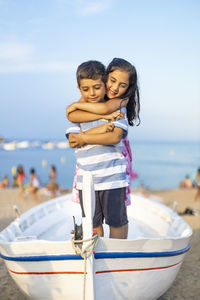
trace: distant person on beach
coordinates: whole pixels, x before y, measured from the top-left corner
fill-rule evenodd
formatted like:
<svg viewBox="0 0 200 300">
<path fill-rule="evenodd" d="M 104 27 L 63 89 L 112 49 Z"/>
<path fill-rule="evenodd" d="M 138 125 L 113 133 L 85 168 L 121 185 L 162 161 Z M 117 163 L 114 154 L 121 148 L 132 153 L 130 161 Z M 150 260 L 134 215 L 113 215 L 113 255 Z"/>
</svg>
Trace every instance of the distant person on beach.
<svg viewBox="0 0 200 300">
<path fill-rule="evenodd" d="M 2 178 L 4 179 L 0 182 L 0 188 L 8 188 L 9 186 L 9 181 L 7 176 L 6 175 Z"/>
<path fill-rule="evenodd" d="M 77 161 L 77 188 L 79 191 L 80 201 L 82 207 L 82 170 L 90 170 L 93 174 L 94 185 L 96 198 L 96 205 L 95 214 L 93 222 L 96 230 L 103 237 L 103 229 L 102 225 L 104 217 L 106 222 L 110 227 L 110 238 L 127 238 L 128 226 L 128 222 L 125 203 L 127 181 L 126 172 L 126 161 L 121 151 L 121 138 L 127 134 L 128 125 L 127 120 L 121 118 L 121 112 L 117 112 L 116 116 L 110 118 L 119 120 L 109 123 L 101 117 L 107 118 L 101 115 L 89 122 L 73 123 L 66 132 L 67 136 L 69 135 L 69 142 L 71 147 L 79 147 L 76 151 Z M 100 102 L 104 102 L 105 90 L 105 68 L 101 63 L 94 61 L 90 61 L 79 65 L 77 72 L 77 80 L 79 89 L 82 96 L 81 101 L 90 104 Z M 124 72 L 126 76 L 124 78 L 123 86 L 128 88 L 129 84 L 129 72 Z M 93 159 L 93 165 L 90 164 L 91 159 Z M 117 107 L 120 107 L 120 102 L 118 102 Z"/>
<path fill-rule="evenodd" d="M 29 193 L 32 195 L 35 200 L 38 200 L 37 193 L 40 187 L 40 183 L 38 178 L 37 176 L 34 168 L 31 168 L 30 171 L 30 179 L 28 189 Z"/>
<path fill-rule="evenodd" d="M 17 180 L 17 170 L 15 166 L 14 167 L 13 166 L 11 170 L 12 176 L 12 187 L 18 187 Z"/>
<path fill-rule="evenodd" d="M 24 183 L 25 173 L 22 165 L 19 165 L 17 168 L 17 184 L 19 188 L 18 197 L 21 198 L 23 194 L 24 190 Z"/>
<path fill-rule="evenodd" d="M 139 112 L 140 110 L 140 103 L 139 92 L 137 82 L 137 73 L 135 67 L 126 60 L 119 58 L 114 58 L 108 66 L 106 70 L 106 95 L 103 102 L 99 103 L 89 103 L 85 101 L 83 97 L 78 101 L 68 106 L 66 111 L 68 119 L 72 122 L 85 122 L 97 120 L 102 118 L 109 120 L 116 120 L 120 117 L 121 107 L 126 107 L 129 126 L 133 126 L 133 121 L 138 119 L 140 124 Z M 126 193 L 125 202 L 126 206 L 131 205 L 130 197 L 132 180 L 138 177 L 138 174 L 133 171 L 132 166 L 132 154 L 129 141 L 127 136 L 122 138 L 122 152 L 126 160 L 127 166 L 126 171 L 129 184 L 126 188 Z M 73 186 L 73 201 L 79 202 L 77 189 L 76 186 L 76 177 L 78 171 L 76 167 Z"/>
<path fill-rule="evenodd" d="M 49 176 L 50 180 L 46 187 L 52 197 L 56 196 L 59 192 L 59 186 L 56 181 L 57 174 L 56 167 L 53 165 L 51 165 L 50 168 L 50 172 Z"/>
<path fill-rule="evenodd" d="M 198 168 L 196 178 L 195 177 L 197 192 L 196 190 L 195 199 L 196 201 L 199 197 L 200 199 L 200 168 Z"/>
<path fill-rule="evenodd" d="M 189 175 L 186 175 L 184 180 L 180 182 L 179 187 L 182 188 L 189 189 L 193 189 L 194 187 L 193 182 Z"/>
</svg>

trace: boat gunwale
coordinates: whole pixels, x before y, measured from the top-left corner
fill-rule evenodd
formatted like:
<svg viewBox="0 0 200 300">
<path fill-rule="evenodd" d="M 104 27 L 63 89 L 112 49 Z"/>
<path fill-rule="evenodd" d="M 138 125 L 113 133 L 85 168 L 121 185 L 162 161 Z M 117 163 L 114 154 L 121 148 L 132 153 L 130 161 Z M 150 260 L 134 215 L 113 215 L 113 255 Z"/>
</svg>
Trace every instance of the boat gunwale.
<svg viewBox="0 0 200 300">
<path fill-rule="evenodd" d="M 107 237 L 100 237 L 101 240 L 107 242 L 105 241 L 109 241 L 110 243 L 114 242 L 119 241 L 122 243 L 127 243 L 139 241 L 147 241 L 151 240 L 152 242 L 161 241 L 168 241 L 170 240 L 175 241 L 177 240 L 182 241 L 188 239 L 192 236 L 193 233 L 191 229 L 187 236 L 168 236 L 148 237 L 137 237 L 133 239 L 111 239 Z M 19 245 L 19 244 L 23 246 L 23 244 L 35 244 L 39 243 L 48 244 L 63 244 L 70 243 L 71 245 L 71 239 L 65 240 L 58 240 L 60 241 L 54 240 L 41 239 L 33 238 L 31 240 L 30 236 L 20 236 L 20 238 L 24 238 L 24 240 L 18 240 L 8 241 L 2 240 L 0 237 L 0 246 L 2 245 L 9 246 L 12 244 L 13 247 L 15 244 Z M 27 237 L 27 241 L 26 239 Z M 1 255 L 1 251 L 0 253 Z"/>
<path fill-rule="evenodd" d="M 124 252 L 94 252 L 94 258 L 97 259 L 107 259 L 128 258 L 136 258 L 141 257 L 139 258 L 150 257 L 148 258 L 157 257 L 168 257 L 181 255 L 189 251 L 191 245 L 188 243 L 186 247 L 178 250 L 167 251 L 153 252 L 137 252 L 139 251 L 131 252 L 130 251 Z M 67 254 L 53 255 L 46 255 L 24 256 L 7 256 L 1 253 L 0 252 L 0 257 L 5 260 L 12 261 L 42 261 L 63 260 L 83 260 L 83 258 L 79 255 L 75 254 L 71 254 L 65 255 Z"/>
</svg>

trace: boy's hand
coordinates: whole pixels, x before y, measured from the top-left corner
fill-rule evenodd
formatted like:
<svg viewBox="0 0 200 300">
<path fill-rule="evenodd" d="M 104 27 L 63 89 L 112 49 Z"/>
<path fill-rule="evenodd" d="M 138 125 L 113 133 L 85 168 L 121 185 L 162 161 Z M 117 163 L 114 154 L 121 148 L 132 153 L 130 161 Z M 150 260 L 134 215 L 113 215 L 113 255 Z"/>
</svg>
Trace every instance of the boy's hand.
<svg viewBox="0 0 200 300">
<path fill-rule="evenodd" d="M 121 118 L 125 119 L 125 115 L 123 111 L 119 110 L 116 111 L 110 114 L 104 116 L 103 118 L 107 120 L 111 120 L 113 121 L 118 120 L 121 116 Z"/>
<path fill-rule="evenodd" d="M 108 132 L 112 132 L 114 128 L 114 124 L 112 123 L 105 123 L 107 124 L 103 124 L 99 126 L 98 127 L 98 134 L 100 134 Z"/>
<path fill-rule="evenodd" d="M 79 148 L 85 145 L 85 143 L 83 137 L 84 134 L 81 132 L 82 133 L 74 134 L 70 134 L 69 137 L 69 144 L 71 148 Z"/>
</svg>

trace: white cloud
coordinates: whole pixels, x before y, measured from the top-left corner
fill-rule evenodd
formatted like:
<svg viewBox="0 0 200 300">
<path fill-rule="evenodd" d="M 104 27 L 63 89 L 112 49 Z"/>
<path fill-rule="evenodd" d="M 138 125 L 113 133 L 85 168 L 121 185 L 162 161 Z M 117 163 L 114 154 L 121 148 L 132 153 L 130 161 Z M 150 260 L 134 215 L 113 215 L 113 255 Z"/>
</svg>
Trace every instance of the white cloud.
<svg viewBox="0 0 200 300">
<path fill-rule="evenodd" d="M 3 61 L 9 61 L 18 60 L 23 61 L 33 55 L 34 51 L 34 50 L 33 46 L 26 44 L 15 42 L 7 42 L 5 43 L 0 43 L 0 63 Z"/>
<path fill-rule="evenodd" d="M 51 72 L 65 72 L 74 71 L 76 68 L 77 64 L 62 62 L 40 62 L 42 63 L 36 62 L 38 63 L 26 63 L 11 65 L 0 65 L 0 74 L 5 74 L 24 73 L 32 73 Z"/>
<path fill-rule="evenodd" d="M 7 42 L 3 43 L 0 43 L 0 74 L 9 74 L 27 72 L 57 72 L 57 71 L 62 72 L 66 72 L 71 71 L 76 69 L 76 64 L 69 62 L 63 61 L 51 60 L 47 61 L 46 59 L 38 58 L 35 47 L 33 45 L 16 42 Z"/>
</svg>

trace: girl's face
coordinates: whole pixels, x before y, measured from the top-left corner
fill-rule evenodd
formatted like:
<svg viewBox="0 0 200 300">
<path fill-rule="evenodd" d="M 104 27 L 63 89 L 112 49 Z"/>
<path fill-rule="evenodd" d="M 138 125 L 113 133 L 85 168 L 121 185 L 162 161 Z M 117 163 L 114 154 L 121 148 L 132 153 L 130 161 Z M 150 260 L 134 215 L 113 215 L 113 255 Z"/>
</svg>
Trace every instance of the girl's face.
<svg viewBox="0 0 200 300">
<path fill-rule="evenodd" d="M 129 74 L 128 72 L 117 69 L 110 73 L 109 72 L 108 79 L 106 85 L 107 91 L 107 95 L 109 99 L 114 98 L 118 98 L 122 96 L 125 93 L 129 86 Z"/>
</svg>

